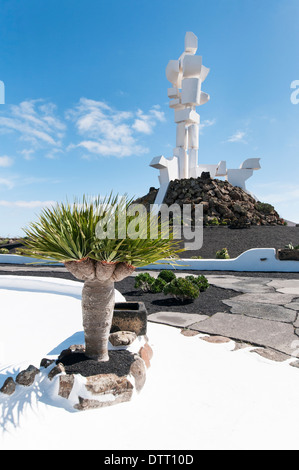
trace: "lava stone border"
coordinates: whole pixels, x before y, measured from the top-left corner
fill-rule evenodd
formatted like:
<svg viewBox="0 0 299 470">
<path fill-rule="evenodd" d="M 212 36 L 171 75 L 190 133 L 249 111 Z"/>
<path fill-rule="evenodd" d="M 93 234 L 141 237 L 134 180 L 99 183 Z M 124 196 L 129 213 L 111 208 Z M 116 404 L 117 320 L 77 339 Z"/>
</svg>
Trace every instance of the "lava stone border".
<svg viewBox="0 0 299 470">
<path fill-rule="evenodd" d="M 15 380 L 11 377 L 7 378 L 0 389 L 1 393 L 9 396 L 14 394 L 18 385 L 25 387 L 29 387 L 33 385 L 38 374 L 44 373 L 45 369 L 50 369 L 46 376 L 53 395 L 68 400 L 72 407 L 80 411 L 114 405 L 120 403 L 130 401 L 135 391 L 139 393 L 142 389 L 146 381 L 146 371 L 150 366 L 150 362 L 153 356 L 153 352 L 150 346 L 146 335 L 138 336 L 134 332 L 120 331 L 109 334 L 109 338 L 112 348 L 109 352 L 109 362 L 99 363 L 86 357 L 84 345 L 73 345 L 61 352 L 57 360 L 48 358 L 42 358 L 39 369 L 32 365 L 18 374 Z M 134 352 L 137 346 L 138 352 Z"/>
</svg>

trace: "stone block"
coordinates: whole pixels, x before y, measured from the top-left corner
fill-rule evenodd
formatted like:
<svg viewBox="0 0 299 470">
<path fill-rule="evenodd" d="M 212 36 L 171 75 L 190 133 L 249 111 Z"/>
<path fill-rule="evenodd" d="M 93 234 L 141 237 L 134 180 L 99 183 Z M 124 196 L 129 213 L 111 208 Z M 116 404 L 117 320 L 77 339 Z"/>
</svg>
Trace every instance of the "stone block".
<svg viewBox="0 0 299 470">
<path fill-rule="evenodd" d="M 10 396 L 14 393 L 16 388 L 16 384 L 13 379 L 12 377 L 8 377 L 5 381 L 2 387 L 1 386 L 0 392 L 6 395 Z"/>
<path fill-rule="evenodd" d="M 200 56 L 186 54 L 183 60 L 183 79 L 184 77 L 183 83 L 185 79 L 192 78 L 197 78 L 199 79 L 201 73 L 202 63 L 202 57 Z"/>
<path fill-rule="evenodd" d="M 35 377 L 40 371 L 35 366 L 31 365 L 26 369 L 27 370 L 22 371 L 18 374 L 16 378 L 16 382 L 20 385 L 26 386 L 30 386 L 34 383 Z"/>
<path fill-rule="evenodd" d="M 188 53 L 195 54 L 197 50 L 198 46 L 198 39 L 196 35 L 192 32 L 187 32 L 185 36 L 185 52 Z"/>
<path fill-rule="evenodd" d="M 49 372 L 48 377 L 51 382 L 54 378 L 55 377 L 60 374 L 65 373 L 65 369 L 63 365 L 64 364 L 59 363 Z"/>
<path fill-rule="evenodd" d="M 168 97 L 171 99 L 179 99 L 181 94 L 180 93 L 178 89 L 173 87 L 168 89 Z"/>
<path fill-rule="evenodd" d="M 59 379 L 59 388 L 58 395 L 66 399 L 68 399 L 72 390 L 74 383 L 74 375 L 61 375 Z"/>
<path fill-rule="evenodd" d="M 109 340 L 112 345 L 116 347 L 121 346 L 128 346 L 130 345 L 136 340 L 137 336 L 135 332 L 123 331 L 116 331 L 118 332 L 111 333 L 109 337 Z"/>
<path fill-rule="evenodd" d="M 175 110 L 175 123 L 179 123 L 184 122 L 187 124 L 199 124 L 200 122 L 200 117 L 198 113 L 190 108 L 185 108 L 187 109 L 179 110 Z"/>
<path fill-rule="evenodd" d="M 179 79 L 180 69 L 179 60 L 170 60 L 168 64 L 166 70 L 166 76 L 169 82 L 172 83 L 173 87 L 175 88 L 179 88 Z"/>
</svg>

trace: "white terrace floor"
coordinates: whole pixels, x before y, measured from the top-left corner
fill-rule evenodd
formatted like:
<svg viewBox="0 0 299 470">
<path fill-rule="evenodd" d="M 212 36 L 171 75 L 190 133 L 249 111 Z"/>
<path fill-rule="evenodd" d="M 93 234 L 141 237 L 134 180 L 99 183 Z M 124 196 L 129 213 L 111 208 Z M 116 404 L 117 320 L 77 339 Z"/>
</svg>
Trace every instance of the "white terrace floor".
<svg viewBox="0 0 299 470">
<path fill-rule="evenodd" d="M 155 449 L 299 449 L 299 408 L 298 404 L 299 370 L 289 365 L 296 358 L 288 356 L 279 357 L 285 362 L 273 361 L 253 352 L 260 348 L 208 336 L 204 332 L 189 337 L 182 334 L 180 328 L 150 321 L 148 325 L 148 335 L 154 354 L 145 389 L 130 402 L 98 410 L 69 413 L 62 404 L 48 394 L 43 382 L 37 382 L 26 390 L 20 388 L 10 397 L 0 395 L 0 449 L 102 449 L 106 450 Z M 72 281 L 31 278 L 22 287 L 20 278 L 9 281 L 9 276 L 0 276 L 1 321 L 0 340 L 1 363 L 0 378 L 2 383 L 8 375 L 15 375 L 30 364 L 39 366 L 40 359 L 46 355 L 55 355 L 59 349 L 83 340 L 80 298 L 74 290 L 76 284 Z M 269 338 L 276 338 L 277 327 L 288 327 L 283 345 L 284 352 L 296 352 L 288 342 L 296 339 L 298 282 L 266 279 L 261 283 L 249 278 L 232 279 L 212 275 L 209 282 L 238 290 L 241 298 L 234 297 L 233 313 L 226 315 L 238 323 L 241 332 L 241 320 L 255 326 L 257 322 L 267 322 Z M 231 336 L 232 322 L 226 331 L 220 330 L 220 325 L 225 326 L 220 312 L 209 319 L 203 319 L 191 325 L 192 332 L 210 330 L 206 333 Z M 267 319 L 261 317 L 257 305 L 273 305 L 273 312 L 267 313 Z"/>
</svg>

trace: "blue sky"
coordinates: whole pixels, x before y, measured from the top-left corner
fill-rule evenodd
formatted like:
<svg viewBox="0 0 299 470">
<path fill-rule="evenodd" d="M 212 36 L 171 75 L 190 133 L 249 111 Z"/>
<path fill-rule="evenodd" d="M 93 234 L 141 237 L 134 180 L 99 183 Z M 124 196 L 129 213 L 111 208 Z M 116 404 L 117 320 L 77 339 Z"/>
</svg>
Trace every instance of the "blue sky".
<svg viewBox="0 0 299 470">
<path fill-rule="evenodd" d="M 0 105 L 0 236 L 21 236 L 23 227 L 33 220 L 44 205 L 86 194 L 128 193 L 131 197 L 146 194 L 150 186 L 158 186 L 158 172 L 148 165 L 156 155 L 172 156 L 176 132 L 172 111 L 168 106 L 167 89 L 170 85 L 164 73 L 169 59 L 177 59 L 183 51 L 185 33 L 192 30 L 199 38 L 198 54 L 203 55 L 203 64 L 212 69 L 202 89 L 211 95 L 211 101 L 199 109 L 202 124 L 199 157 L 200 162 L 214 164 L 226 159 L 228 168 L 237 168 L 246 158 L 261 157 L 261 168 L 248 182 L 248 188 L 263 201 L 273 203 L 283 218 L 299 222 L 299 106 L 291 103 L 291 83 L 299 78 L 299 0 L 293 0 L 108 0 L 0 0 L 0 80 L 5 83 L 6 97 L 4 105 Z"/>
</svg>

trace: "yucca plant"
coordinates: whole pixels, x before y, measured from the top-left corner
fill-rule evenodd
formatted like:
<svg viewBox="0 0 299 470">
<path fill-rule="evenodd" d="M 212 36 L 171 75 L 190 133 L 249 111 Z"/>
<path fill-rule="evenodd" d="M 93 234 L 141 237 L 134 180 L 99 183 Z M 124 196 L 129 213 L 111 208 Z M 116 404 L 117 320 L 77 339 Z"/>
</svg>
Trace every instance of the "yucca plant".
<svg viewBox="0 0 299 470">
<path fill-rule="evenodd" d="M 171 235 L 165 238 L 167 226 L 152 227 L 158 223 L 147 215 L 145 223 L 136 224 L 137 237 L 126 237 L 127 230 L 134 217 L 127 215 L 133 201 L 126 197 L 119 200 L 118 196 L 111 195 L 103 200 L 99 197 L 90 199 L 84 196 L 82 201 L 76 201 L 71 204 L 67 202 L 58 204 L 54 207 L 44 209 L 36 223 L 31 223 L 28 228 L 24 229 L 27 237 L 26 248 L 22 251 L 22 255 L 45 260 L 64 263 L 67 270 L 80 280 L 84 281 L 82 296 L 82 304 L 83 324 L 85 339 L 86 355 L 100 362 L 109 361 L 108 348 L 108 340 L 112 321 L 115 302 L 115 282 L 120 281 L 133 273 L 136 268 L 155 263 L 159 260 L 168 258 L 170 263 L 175 263 L 175 258 L 180 250 L 177 243 Z M 98 227 L 109 229 L 114 228 L 114 236 L 98 238 Z M 152 229 L 158 229 L 158 238 L 150 238 Z"/>
</svg>

